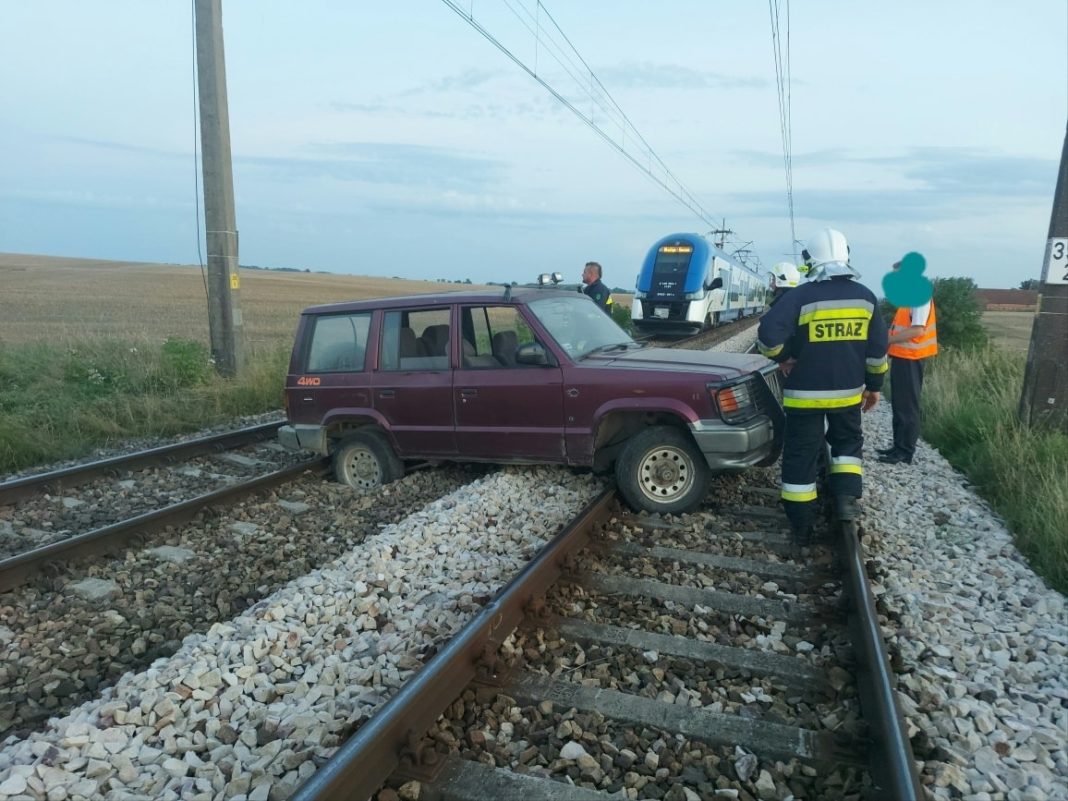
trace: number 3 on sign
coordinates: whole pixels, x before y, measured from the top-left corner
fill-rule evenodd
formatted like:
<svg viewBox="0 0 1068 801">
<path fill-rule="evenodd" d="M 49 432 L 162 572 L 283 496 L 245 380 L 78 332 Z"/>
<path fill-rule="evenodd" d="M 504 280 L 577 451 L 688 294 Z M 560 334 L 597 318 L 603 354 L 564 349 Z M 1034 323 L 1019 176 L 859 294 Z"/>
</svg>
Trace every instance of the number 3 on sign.
<svg viewBox="0 0 1068 801">
<path fill-rule="evenodd" d="M 1068 238 L 1052 238 L 1048 240 L 1046 256 L 1046 263 L 1044 273 L 1044 282 L 1052 284 L 1068 284 Z"/>
</svg>

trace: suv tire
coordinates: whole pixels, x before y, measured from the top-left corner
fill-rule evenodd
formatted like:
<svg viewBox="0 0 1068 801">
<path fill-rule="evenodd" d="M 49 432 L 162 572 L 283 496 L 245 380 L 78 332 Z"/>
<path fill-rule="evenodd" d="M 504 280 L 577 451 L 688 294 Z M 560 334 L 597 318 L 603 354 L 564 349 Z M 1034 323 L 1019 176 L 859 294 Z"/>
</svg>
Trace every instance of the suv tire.
<svg viewBox="0 0 1068 801">
<path fill-rule="evenodd" d="M 667 513 L 681 513 L 691 511 L 703 500 L 708 490 L 710 473 L 704 458 L 692 441 L 683 431 L 667 426 L 657 426 L 643 430 L 629 440 L 616 463 L 615 473 L 618 487 L 624 498 L 632 508 L 650 512 Z"/>
<path fill-rule="evenodd" d="M 372 489 L 392 482 L 402 477 L 404 472 L 403 464 L 383 435 L 371 431 L 353 433 L 340 441 L 333 455 L 334 474 L 338 482 L 359 489 Z"/>
</svg>

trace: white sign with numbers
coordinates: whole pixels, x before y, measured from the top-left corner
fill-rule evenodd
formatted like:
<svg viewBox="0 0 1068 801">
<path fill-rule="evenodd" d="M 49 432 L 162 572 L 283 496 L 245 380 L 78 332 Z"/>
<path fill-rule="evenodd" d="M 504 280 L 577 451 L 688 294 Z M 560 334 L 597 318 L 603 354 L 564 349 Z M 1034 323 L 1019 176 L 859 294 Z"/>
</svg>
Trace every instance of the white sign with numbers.
<svg viewBox="0 0 1068 801">
<path fill-rule="evenodd" d="M 1068 284 L 1068 238 L 1050 238 L 1047 244 L 1046 255 L 1043 273 L 1043 282 L 1051 284 Z"/>
</svg>

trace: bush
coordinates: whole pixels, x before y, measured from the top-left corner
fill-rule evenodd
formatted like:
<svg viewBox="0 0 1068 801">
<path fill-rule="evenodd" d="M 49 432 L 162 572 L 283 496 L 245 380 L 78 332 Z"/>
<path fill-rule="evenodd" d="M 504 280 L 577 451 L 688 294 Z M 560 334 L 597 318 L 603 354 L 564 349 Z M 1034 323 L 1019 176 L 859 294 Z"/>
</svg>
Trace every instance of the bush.
<svg viewBox="0 0 1068 801">
<path fill-rule="evenodd" d="M 937 336 L 939 345 L 952 348 L 971 349 L 985 347 L 988 342 L 988 335 L 981 321 L 982 312 L 975 297 L 976 285 L 972 279 L 961 277 L 934 279 L 934 298 L 937 320 Z"/>
<path fill-rule="evenodd" d="M 611 316 L 614 322 L 628 334 L 633 334 L 633 321 L 631 318 L 631 309 L 620 303 L 613 302 L 611 309 Z"/>
<path fill-rule="evenodd" d="M 212 364 L 207 348 L 201 343 L 189 340 L 170 338 L 162 345 L 159 377 L 163 385 L 178 388 L 190 387 L 207 383 L 212 373 Z"/>
<path fill-rule="evenodd" d="M 982 323 L 982 313 L 975 296 L 976 285 L 971 278 L 956 277 L 952 278 L 933 279 L 933 295 L 936 311 L 937 339 L 940 347 L 967 349 L 982 348 L 988 344 L 988 334 Z M 885 297 L 880 304 L 880 312 L 889 327 L 897 310 Z"/>
</svg>

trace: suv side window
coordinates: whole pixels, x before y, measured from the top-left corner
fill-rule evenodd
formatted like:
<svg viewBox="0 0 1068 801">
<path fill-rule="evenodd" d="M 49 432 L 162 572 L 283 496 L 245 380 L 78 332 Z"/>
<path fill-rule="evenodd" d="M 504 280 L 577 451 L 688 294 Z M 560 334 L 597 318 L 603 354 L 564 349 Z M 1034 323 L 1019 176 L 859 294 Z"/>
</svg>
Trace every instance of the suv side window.
<svg viewBox="0 0 1068 801">
<path fill-rule="evenodd" d="M 363 371 L 365 363 L 365 352 L 371 317 L 371 312 L 357 314 L 318 316 L 315 320 L 305 371 L 312 373 L 351 371 Z"/>
<path fill-rule="evenodd" d="M 515 359 L 516 350 L 521 345 L 535 342 L 535 336 L 514 306 L 480 306 L 463 308 L 461 316 L 462 335 L 462 366 L 469 369 L 517 367 Z"/>
<path fill-rule="evenodd" d="M 393 371 L 402 370 L 442 370 L 449 369 L 450 307 L 430 309 L 388 311 L 384 317 L 379 365 L 381 370 Z"/>
</svg>

